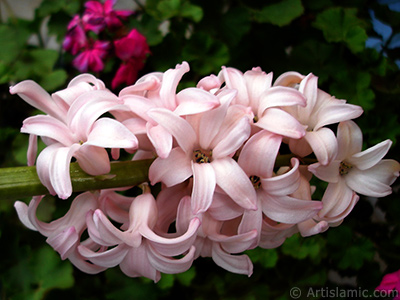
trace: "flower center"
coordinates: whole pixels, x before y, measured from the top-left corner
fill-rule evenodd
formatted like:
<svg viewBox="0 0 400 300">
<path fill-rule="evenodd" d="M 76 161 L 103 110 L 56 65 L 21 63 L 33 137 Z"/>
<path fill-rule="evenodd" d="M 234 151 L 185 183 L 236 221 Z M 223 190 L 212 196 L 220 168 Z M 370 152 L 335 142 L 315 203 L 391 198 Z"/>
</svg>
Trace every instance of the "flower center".
<svg viewBox="0 0 400 300">
<path fill-rule="evenodd" d="M 204 150 L 196 149 L 198 150 L 194 150 L 193 153 L 192 159 L 197 163 L 209 163 L 211 162 L 212 154 L 212 150 L 207 150 L 209 151 Z"/>
<path fill-rule="evenodd" d="M 257 175 L 253 175 L 249 177 L 251 182 L 253 185 L 253 186 L 256 190 L 261 187 L 261 182 L 260 177 L 256 176 Z"/>
<path fill-rule="evenodd" d="M 339 169 L 339 173 L 340 175 L 344 175 L 348 174 L 349 170 L 353 167 L 352 165 L 347 163 L 343 161 L 340 164 Z"/>
</svg>

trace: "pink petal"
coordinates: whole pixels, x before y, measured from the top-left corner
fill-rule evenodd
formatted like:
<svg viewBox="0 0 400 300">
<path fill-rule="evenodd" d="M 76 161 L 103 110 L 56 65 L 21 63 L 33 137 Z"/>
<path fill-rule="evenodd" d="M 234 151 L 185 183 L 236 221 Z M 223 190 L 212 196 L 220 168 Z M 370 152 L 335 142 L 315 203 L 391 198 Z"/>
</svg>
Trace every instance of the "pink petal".
<svg viewBox="0 0 400 300">
<path fill-rule="evenodd" d="M 338 100 L 332 97 L 326 101 L 330 101 L 318 112 L 318 122 L 314 126 L 314 130 L 317 130 L 323 126 L 330 125 L 328 124 L 333 124 L 357 118 L 362 115 L 363 111 L 362 107 L 346 103 L 344 100 Z"/>
<path fill-rule="evenodd" d="M 238 163 L 248 176 L 255 175 L 262 177 L 271 177 L 275 163 L 276 158 L 281 144 L 282 138 L 281 136 L 265 131 L 261 131 L 250 137 L 250 138 L 245 144 L 242 149 L 239 156 Z"/>
<path fill-rule="evenodd" d="M 213 158 L 216 159 L 223 158 L 230 155 L 238 150 L 249 137 L 250 136 L 251 128 L 249 121 L 247 117 L 244 117 L 237 121 L 236 126 L 232 127 L 228 134 L 222 139 L 218 141 L 216 145 L 213 149 Z"/>
<path fill-rule="evenodd" d="M 63 144 L 65 146 L 69 146 L 76 142 L 76 138 L 72 135 L 70 129 L 62 122 L 55 118 L 48 115 L 37 115 L 28 118 L 24 120 L 21 132 L 26 133 L 33 134 L 37 136 L 43 136 L 48 137 Z"/>
<path fill-rule="evenodd" d="M 79 241 L 79 237 L 76 231 L 74 225 L 63 230 L 57 234 L 50 236 L 46 241 L 54 250 L 58 252 L 63 260 L 67 258 L 70 255 L 71 251 L 74 251 L 76 246 Z"/>
<path fill-rule="evenodd" d="M 274 85 L 275 86 L 281 86 L 294 87 L 302 81 L 305 76 L 297 72 L 293 71 L 289 71 L 282 74 L 275 80 Z"/>
<path fill-rule="evenodd" d="M 220 105 L 218 98 L 212 94 L 201 89 L 195 88 L 186 88 L 178 93 L 176 96 L 177 103 L 178 105 L 174 112 L 179 115 L 188 115 L 200 113 L 210 110 Z"/>
<path fill-rule="evenodd" d="M 87 173 L 94 176 L 98 175 L 107 174 L 110 170 L 110 163 L 108 154 L 105 149 L 85 144 L 84 143 L 74 155 L 75 156 L 80 167 Z"/>
<path fill-rule="evenodd" d="M 173 139 L 172 136 L 163 126 L 159 125 L 152 125 L 149 121 L 146 125 L 147 135 L 156 152 L 159 157 L 163 159 L 168 157 L 171 151 L 173 143 Z"/>
<path fill-rule="evenodd" d="M 276 108 L 268 108 L 263 114 L 260 118 L 254 125 L 271 132 L 284 136 L 297 139 L 303 137 L 305 134 L 305 130 L 304 126 L 299 123 L 296 119 L 286 112 L 280 109 Z"/>
<path fill-rule="evenodd" d="M 31 222 L 28 213 L 28 208 L 27 204 L 21 201 L 16 201 L 14 204 L 14 209 L 15 207 L 18 216 L 23 225 L 30 229 L 30 230 L 37 231 L 37 229 L 34 223 Z"/>
<path fill-rule="evenodd" d="M 247 255 L 231 255 L 222 250 L 219 244 L 215 243 L 214 242 L 212 250 L 212 257 L 214 262 L 219 266 L 230 272 L 240 274 L 244 274 L 250 277 L 253 271 L 253 266 L 251 261 Z"/>
<path fill-rule="evenodd" d="M 161 87 L 160 92 L 160 97 L 163 102 L 165 107 L 173 111 L 177 107 L 176 98 L 176 90 L 180 80 L 185 73 L 189 71 L 189 64 L 183 61 L 181 65 L 178 64 L 175 69 L 169 69 L 164 73 Z"/>
<path fill-rule="evenodd" d="M 40 181 L 41 180 L 42 184 L 46 186 L 51 194 L 57 194 L 62 199 L 67 199 L 72 193 L 72 187 L 69 170 L 71 158 L 80 147 L 80 144 L 74 144 L 69 147 L 63 147 L 58 144 L 53 144 L 43 150 L 38 157 L 37 162 L 37 170 Z"/>
<path fill-rule="evenodd" d="M 204 149 L 209 149 L 212 141 L 219 133 L 223 122 L 230 104 L 232 100 L 236 94 L 236 92 L 232 90 L 224 90 L 217 96 L 221 104 L 220 106 L 202 115 L 199 125 L 199 140 L 200 146 Z"/>
<path fill-rule="evenodd" d="M 297 190 L 299 186 L 300 182 L 299 161 L 297 158 L 292 158 L 291 161 L 292 167 L 289 171 L 279 175 L 268 178 L 261 178 L 261 186 L 264 191 L 270 195 L 283 196 L 291 194 Z"/>
<path fill-rule="evenodd" d="M 264 111 L 268 108 L 274 107 L 289 106 L 297 105 L 304 106 L 306 105 L 306 98 L 300 92 L 295 89 L 287 87 L 276 86 L 271 88 L 264 92 L 260 100 L 260 105 L 259 105 L 257 114 L 259 117 L 262 116 Z"/>
<path fill-rule="evenodd" d="M 325 231 L 329 228 L 329 224 L 325 221 L 323 221 L 317 222 L 312 219 L 311 219 L 298 223 L 297 225 L 299 229 L 300 233 L 302 237 L 306 237 L 318 234 Z"/>
<path fill-rule="evenodd" d="M 246 209 L 255 210 L 257 209 L 257 199 L 255 191 L 253 186 L 248 177 L 240 167 L 233 159 L 229 158 L 215 160 L 211 163 L 214 169 L 216 175 L 216 179 L 217 185 L 225 191 L 237 204 Z"/>
<path fill-rule="evenodd" d="M 177 115 L 173 112 L 166 109 L 158 108 L 156 109 L 152 109 L 147 113 L 152 119 L 162 126 L 169 132 L 174 136 L 177 142 L 184 152 L 188 153 L 193 151 L 193 148 L 197 138 L 196 134 L 191 125 L 184 119 Z"/>
<path fill-rule="evenodd" d="M 347 158 L 348 158 L 354 154 L 361 152 L 362 148 L 363 140 L 363 135 L 361 130 L 355 122 L 351 121 L 347 121 L 339 123 L 337 133 L 338 146 L 338 150 L 337 159 L 342 161 Z"/>
<path fill-rule="evenodd" d="M 311 116 L 314 110 L 317 101 L 318 89 L 318 77 L 315 76 L 311 73 L 301 80 L 299 87 L 299 92 L 301 92 L 306 98 L 307 99 L 306 106 L 302 111 L 305 116 Z"/>
<path fill-rule="evenodd" d="M 205 212 L 209 207 L 211 205 L 216 184 L 216 179 L 214 170 L 212 165 L 208 163 L 204 163 L 200 164 L 192 162 L 193 178 L 193 189 L 191 198 L 193 214 L 195 215 L 199 213 Z"/>
<path fill-rule="evenodd" d="M 133 277 L 138 277 L 143 276 L 151 279 L 155 282 L 159 281 L 161 277 L 160 272 L 153 267 L 149 259 L 149 253 L 150 251 L 147 245 L 142 245 L 138 248 L 131 248 L 120 265 L 120 270 L 128 276 Z"/>
<path fill-rule="evenodd" d="M 155 269 L 167 274 L 175 274 L 184 272 L 188 270 L 191 266 L 194 260 L 195 248 L 192 246 L 187 254 L 181 258 L 177 259 L 172 258 L 163 256 L 153 249 L 150 244 L 148 254 L 148 258 L 150 263 Z"/>
<path fill-rule="evenodd" d="M 234 101 L 235 104 L 241 104 L 245 106 L 249 106 L 250 102 L 248 93 L 245 80 L 242 72 L 234 68 L 229 68 L 223 67 L 218 76 L 221 82 L 225 82 L 227 88 L 237 90 L 237 95 Z"/>
<path fill-rule="evenodd" d="M 101 118 L 96 121 L 93 125 L 92 129 L 89 134 L 87 142 L 85 144 L 106 148 L 131 148 L 129 149 L 137 148 L 138 144 L 138 141 L 134 134 L 130 131 L 123 125 L 119 122 L 113 119 L 109 118 Z"/>
<path fill-rule="evenodd" d="M 56 105 L 50 95 L 40 86 L 35 82 L 31 80 L 25 80 L 15 85 L 10 87 L 10 94 L 17 94 L 26 102 L 32 106 L 60 120 L 64 120 L 66 112 L 63 108 Z"/>
<path fill-rule="evenodd" d="M 362 170 L 366 170 L 374 166 L 381 161 L 383 157 L 387 154 L 392 144 L 392 140 L 386 140 L 368 149 L 361 152 L 357 153 L 346 159 L 346 163 L 347 162 L 352 165 L 357 166 L 358 169 Z"/>
<path fill-rule="evenodd" d="M 262 95 L 265 91 L 271 87 L 273 74 L 272 72 L 267 74 L 260 69 L 262 68 L 253 68 L 253 69 L 245 72 L 243 76 L 245 81 L 250 101 L 250 106 L 252 107 L 253 111 L 257 111 Z"/>
<path fill-rule="evenodd" d="M 396 161 L 392 160 L 383 160 L 371 168 L 366 170 L 359 170 L 356 168 L 351 169 L 347 175 L 344 175 L 344 178 L 348 186 L 355 191 L 360 194 L 372 197 L 383 197 L 391 194 L 392 190 L 390 186 L 397 178 L 399 175 L 400 168 L 400 164 Z"/>
<path fill-rule="evenodd" d="M 168 157 L 164 159 L 158 158 L 152 163 L 149 169 L 149 178 L 152 185 L 158 182 L 162 182 L 169 187 L 175 185 L 184 181 L 192 175 L 191 160 L 188 158 L 186 153 L 179 148 L 174 148 Z"/>
<path fill-rule="evenodd" d="M 109 250 L 95 252 L 88 248 L 82 245 L 78 245 L 78 250 L 81 255 L 92 263 L 99 266 L 103 267 L 110 268 L 114 267 L 120 264 L 125 257 L 128 252 L 130 248 L 126 244 L 121 244 Z"/>
<path fill-rule="evenodd" d="M 321 128 L 316 131 L 308 131 L 304 137 L 309 144 L 318 160 L 322 165 L 326 165 L 336 157 L 338 150 L 338 143 L 336 139 L 335 135 L 331 129 L 327 128 Z"/>
<path fill-rule="evenodd" d="M 171 238 L 159 236 L 147 227 L 141 227 L 140 231 L 143 236 L 147 239 L 152 248 L 160 254 L 166 256 L 176 256 L 185 253 L 193 244 L 197 236 L 197 232 L 200 225 L 200 221 L 197 217 L 191 220 L 191 221 L 185 233 L 177 237 Z"/>
<path fill-rule="evenodd" d="M 280 222 L 288 224 L 295 224 L 306 220 L 311 218 L 317 214 L 322 208 L 322 203 L 319 201 L 302 200 L 287 196 L 272 196 L 265 194 L 262 200 L 262 209 L 265 215 L 276 222 Z"/>
<path fill-rule="evenodd" d="M 32 166 L 35 164 L 37 153 L 38 146 L 37 141 L 37 136 L 32 134 L 30 134 L 29 137 L 29 141 L 27 153 L 27 162 L 28 166 Z"/>
<path fill-rule="evenodd" d="M 242 215 L 244 211 L 244 209 L 233 201 L 229 196 L 224 193 L 215 192 L 213 198 L 211 205 L 207 211 L 215 220 L 221 221 L 234 219 Z"/>
<path fill-rule="evenodd" d="M 319 163 L 312 164 L 308 166 L 308 170 L 312 173 L 318 178 L 324 181 L 331 183 L 337 183 L 340 179 L 339 169 L 341 161 L 337 160 L 333 160 L 330 164 L 324 166 Z"/>
</svg>

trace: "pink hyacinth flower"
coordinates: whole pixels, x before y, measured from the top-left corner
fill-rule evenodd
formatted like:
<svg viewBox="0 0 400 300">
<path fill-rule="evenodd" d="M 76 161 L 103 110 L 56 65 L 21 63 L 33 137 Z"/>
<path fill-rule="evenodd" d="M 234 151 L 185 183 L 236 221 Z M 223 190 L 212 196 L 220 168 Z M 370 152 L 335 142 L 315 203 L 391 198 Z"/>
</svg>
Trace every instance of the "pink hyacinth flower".
<svg viewBox="0 0 400 300">
<path fill-rule="evenodd" d="M 194 214 L 206 211 L 211 205 L 216 185 L 223 190 L 237 203 L 245 209 L 256 209 L 256 195 L 249 178 L 231 156 L 240 148 L 250 135 L 250 123 L 248 115 L 238 114 L 234 109 L 228 110 L 230 102 L 237 95 L 235 91 L 226 89 L 218 95 L 222 105 L 199 115 L 199 118 L 185 119 L 166 109 L 153 109 L 149 111 L 148 115 L 175 137 L 178 147 L 173 148 L 169 156 L 165 158 L 158 158 L 154 161 L 149 170 L 149 178 L 152 184 L 162 182 L 168 186 L 172 186 L 182 182 L 193 175 L 193 190 L 191 196 L 193 210 Z"/>
<path fill-rule="evenodd" d="M 125 19 L 131 15 L 134 11 L 122 10 L 114 10 L 113 7 L 117 0 L 105 0 L 104 4 L 99 1 L 88 1 L 84 4 L 86 9 L 83 16 L 83 19 L 85 23 L 85 30 L 90 30 L 98 34 L 102 30 L 107 27 L 109 29 L 114 30 L 119 28 L 123 25 L 121 21 Z"/>
<path fill-rule="evenodd" d="M 392 191 L 390 185 L 399 177 L 400 165 L 397 161 L 391 160 L 381 160 L 388 152 L 392 142 L 389 140 L 384 141 L 366 150 L 362 151 L 362 133 L 359 127 L 352 120 L 339 123 L 337 137 L 339 146 L 336 158 L 327 165 L 316 163 L 309 166 L 309 169 L 316 177 L 329 183 L 322 200 L 324 206 L 318 215 L 320 218 L 329 222 L 339 222 L 351 211 L 358 199 L 357 193 L 367 196 L 376 197 L 383 197 L 389 195 Z"/>
<path fill-rule="evenodd" d="M 304 157 L 314 152 L 319 162 L 324 165 L 329 163 L 335 157 L 337 150 L 337 143 L 336 138 L 332 130 L 324 126 L 341 122 L 359 117 L 363 112 L 362 108 L 358 106 L 346 103 L 346 100 L 340 100 L 326 93 L 318 88 L 318 78 L 312 74 L 304 76 L 296 72 L 287 72 L 278 77 L 274 84 L 275 87 L 282 86 L 290 87 L 299 91 L 306 97 L 307 101 L 306 106 L 288 106 L 283 108 L 307 128 L 305 136 L 301 139 L 290 139 L 289 144 L 291 151 L 299 156 Z"/>
<path fill-rule="evenodd" d="M 47 238 L 46 242 L 58 252 L 63 260 L 68 259 L 79 269 L 84 272 L 91 274 L 95 274 L 105 270 L 105 268 L 87 262 L 79 253 L 77 249 L 78 245 L 81 244 L 81 238 L 82 234 L 87 227 L 86 225 L 85 216 L 88 211 L 98 208 L 97 195 L 90 192 L 86 192 L 81 194 L 74 199 L 68 212 L 62 217 L 49 223 L 39 221 L 36 215 L 37 208 L 42 200 L 43 196 L 34 196 L 28 206 L 23 202 L 19 201 L 15 202 L 14 206 L 22 223 L 28 228 L 32 230 L 38 231 Z M 88 247 L 93 246 L 93 241 L 87 240 L 82 243 Z"/>
<path fill-rule="evenodd" d="M 233 68 L 227 68 L 223 67 L 218 76 L 222 82 L 225 82 L 227 88 L 234 89 L 238 91 L 236 98 L 231 102 L 234 104 L 239 104 L 250 108 L 254 114 L 253 125 L 257 128 L 272 132 L 280 135 L 297 139 L 303 137 L 305 133 L 305 128 L 292 116 L 280 108 L 284 107 L 291 107 L 304 106 L 306 103 L 305 97 L 299 92 L 293 89 L 286 87 L 271 87 L 272 77 L 272 73 L 267 74 L 259 68 L 254 68 L 244 74 L 238 70 Z"/>
<path fill-rule="evenodd" d="M 90 70 L 94 72 L 101 72 L 104 68 L 104 64 L 103 60 L 104 60 L 108 53 L 109 46 L 109 42 L 97 40 L 93 42 L 90 42 L 87 46 L 73 61 L 73 66 L 81 72 L 86 72 Z"/>
<path fill-rule="evenodd" d="M 105 215 L 99 209 L 87 215 L 88 232 L 91 238 L 96 242 L 106 247 L 117 245 L 117 247 L 109 249 L 104 248 L 97 252 L 91 250 L 83 246 L 78 247 L 80 254 L 93 263 L 100 266 L 109 267 L 119 265 L 122 271 L 130 277 L 144 276 L 154 280 L 156 283 L 160 278 L 160 272 L 167 273 L 178 273 L 186 271 L 192 264 L 194 257 L 194 247 L 192 246 L 195 239 L 200 222 L 199 218 L 193 217 L 185 228 L 177 220 L 178 234 L 172 234 L 164 233 L 160 235 L 155 232 L 155 227 L 158 217 L 158 213 L 155 199 L 150 193 L 146 192 L 133 200 L 129 210 L 129 221 L 121 226 L 126 230 L 121 230 L 115 227 Z M 177 259 L 173 257 L 184 254 L 183 258 Z"/>
<path fill-rule="evenodd" d="M 57 194 L 62 199 L 68 198 L 72 192 L 69 170 L 71 158 L 75 157 L 84 171 L 92 175 L 107 174 L 111 168 L 108 153 L 104 148 L 119 148 L 136 149 L 138 144 L 137 138 L 121 123 L 113 119 L 105 117 L 99 118 L 104 113 L 114 109 L 126 109 L 115 95 L 106 90 L 94 90 L 85 93 L 74 102 L 69 109 L 66 118 L 67 122 L 65 123 L 49 115 L 39 115 L 28 118 L 24 121 L 21 132 L 40 136 L 50 144 L 39 154 L 37 161 L 37 171 L 42 184 L 46 186 L 53 195 Z"/>
</svg>

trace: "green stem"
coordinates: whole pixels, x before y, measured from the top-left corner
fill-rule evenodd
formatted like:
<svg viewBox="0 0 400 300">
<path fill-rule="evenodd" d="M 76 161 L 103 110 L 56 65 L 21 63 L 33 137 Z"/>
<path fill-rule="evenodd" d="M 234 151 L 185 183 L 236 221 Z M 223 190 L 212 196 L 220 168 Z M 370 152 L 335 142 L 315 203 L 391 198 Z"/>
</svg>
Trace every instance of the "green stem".
<svg viewBox="0 0 400 300">
<path fill-rule="evenodd" d="M 148 180 L 148 170 L 153 160 L 143 160 L 139 161 L 111 162 L 111 170 L 109 174 L 97 176 L 93 176 L 89 175 L 82 170 L 77 163 L 71 163 L 70 168 L 71 181 L 74 192 L 79 192 L 91 190 L 123 187 L 134 186 Z M 22 167 L 0 168 L 0 200 L 9 199 L 16 199 L 38 195 L 49 194 L 48 190 L 42 185 L 38 177 L 35 166 L 26 166 Z"/>
</svg>

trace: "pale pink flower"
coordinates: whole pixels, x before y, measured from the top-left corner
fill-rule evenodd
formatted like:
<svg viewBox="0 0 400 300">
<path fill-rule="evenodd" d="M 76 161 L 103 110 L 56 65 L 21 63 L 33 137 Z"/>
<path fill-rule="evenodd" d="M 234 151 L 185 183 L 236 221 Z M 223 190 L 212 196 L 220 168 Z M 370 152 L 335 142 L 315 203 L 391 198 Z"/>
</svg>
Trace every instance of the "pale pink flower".
<svg viewBox="0 0 400 300">
<path fill-rule="evenodd" d="M 281 135 L 297 139 L 303 137 L 305 133 L 305 128 L 292 116 L 280 108 L 290 106 L 291 107 L 304 106 L 306 103 L 304 96 L 297 90 L 286 87 L 271 87 L 272 77 L 272 73 L 267 74 L 259 68 L 254 68 L 243 74 L 243 73 L 236 69 L 223 67 L 218 76 L 221 82 L 225 82 L 227 88 L 234 89 L 238 91 L 236 98 L 231 102 L 234 104 L 239 104 L 250 108 L 254 114 L 253 125 L 257 128 L 269 131 Z"/>
<path fill-rule="evenodd" d="M 194 257 L 194 250 L 193 243 L 196 237 L 200 222 L 199 218 L 194 217 L 190 220 L 186 227 L 177 220 L 177 233 L 170 234 L 166 232 L 159 234 L 155 231 L 154 232 L 158 217 L 156 202 L 153 196 L 148 191 L 133 199 L 129 211 L 129 221 L 121 225 L 122 230 L 115 227 L 103 212 L 99 209 L 87 214 L 87 223 L 89 235 L 96 243 L 104 246 L 96 252 L 84 246 L 79 246 L 79 253 L 96 265 L 107 267 L 119 265 L 122 271 L 130 277 L 144 276 L 153 279 L 156 283 L 160 278 L 160 272 L 165 273 L 178 273 L 186 271 L 192 264 Z M 177 259 L 173 257 L 184 254 L 183 258 Z M 109 249 L 106 247 L 112 247 L 116 245 L 116 247 Z"/>
<path fill-rule="evenodd" d="M 134 114 L 115 116 L 121 121 L 137 135 L 145 135 L 148 140 L 147 144 L 152 146 L 152 148 L 147 147 L 146 150 L 154 150 L 159 157 L 166 158 L 169 154 L 172 148 L 173 135 L 146 114 L 153 108 L 165 108 L 179 115 L 192 115 L 204 112 L 212 109 L 220 104 L 218 97 L 206 91 L 196 88 L 186 88 L 177 93 L 177 87 L 183 75 L 190 70 L 187 62 L 183 62 L 181 65 L 177 65 L 175 69 L 170 69 L 163 73 L 151 73 L 139 79 L 135 85 L 122 89 L 119 95 L 124 101 L 125 105 L 129 107 Z"/>
<path fill-rule="evenodd" d="M 79 269 L 84 272 L 91 274 L 95 274 L 105 270 L 105 268 L 89 263 L 81 256 L 77 250 L 78 245 L 81 244 L 81 236 L 87 227 L 85 217 L 88 211 L 96 209 L 98 205 L 97 199 L 98 195 L 90 192 L 85 192 L 76 197 L 72 202 L 69 211 L 62 217 L 49 223 L 38 220 L 36 213 L 39 205 L 44 196 L 35 196 L 30 202 L 28 207 L 24 202 L 18 201 L 14 204 L 15 208 L 22 223 L 28 228 L 32 230 L 38 231 L 47 238 L 46 242 L 58 252 L 63 260 L 68 259 Z M 82 242 L 87 247 L 92 247 L 96 245 L 89 239 Z"/>
<path fill-rule="evenodd" d="M 352 120 L 339 123 L 337 137 L 339 146 L 336 158 L 327 165 L 316 163 L 309 166 L 309 170 L 320 179 L 329 183 L 322 200 L 324 206 L 318 215 L 320 218 L 329 222 L 340 222 L 351 210 L 359 198 L 356 193 L 367 196 L 376 197 L 383 197 L 389 195 L 392 191 L 390 186 L 396 179 L 399 175 L 400 169 L 400 165 L 397 161 L 391 160 L 381 160 L 388 152 L 392 142 L 389 140 L 384 141 L 366 150 L 362 151 L 362 133 L 359 127 Z"/>
<path fill-rule="evenodd" d="M 229 105 L 236 93 L 232 90 L 225 90 L 218 95 L 222 106 L 191 118 L 185 119 L 166 109 L 152 109 L 147 114 L 175 137 L 178 147 L 173 148 L 169 156 L 165 158 L 157 158 L 149 168 L 149 178 L 151 183 L 162 182 L 169 187 L 181 183 L 193 175 L 193 189 L 191 194 L 192 206 L 194 214 L 206 211 L 211 205 L 216 185 L 228 194 L 233 200 L 245 209 L 256 209 L 256 194 L 248 177 L 231 156 L 240 148 L 250 135 L 250 125 L 249 116 L 245 116 L 241 113 L 237 114 L 234 106 L 229 110 Z"/>
<path fill-rule="evenodd" d="M 124 109 L 119 98 L 107 90 L 94 90 L 85 93 L 71 105 L 67 114 L 65 123 L 49 115 L 39 115 L 27 118 L 24 122 L 20 132 L 41 136 L 48 145 L 39 155 L 37 161 L 37 169 L 40 180 L 49 190 L 51 194 L 55 194 L 64 199 L 69 197 L 72 192 L 69 170 L 71 158 L 75 157 L 84 171 L 92 175 L 107 174 L 110 170 L 110 163 L 108 153 L 104 148 L 120 148 L 133 149 L 137 148 L 138 142 L 136 138 L 126 127 L 116 120 L 106 117 L 98 118 L 103 114 L 111 110 Z"/>
<path fill-rule="evenodd" d="M 201 221 L 201 226 L 198 231 L 197 237 L 194 243 L 195 251 L 195 258 L 200 257 L 211 257 L 216 264 L 222 268 L 231 272 L 251 276 L 253 269 L 252 263 L 248 256 L 244 254 L 239 255 L 241 252 L 256 247 L 257 230 L 253 229 L 242 233 L 238 233 L 239 218 L 223 221 L 214 220 L 209 213 L 205 212 L 200 215 Z M 191 201 L 189 196 L 183 198 L 179 203 L 177 221 L 186 227 L 188 223 L 193 217 Z"/>
<path fill-rule="evenodd" d="M 94 90 L 104 90 L 105 86 L 103 82 L 90 74 L 81 74 L 72 79 L 66 88 L 50 95 L 40 86 L 35 82 L 31 80 L 26 80 L 10 87 L 10 94 L 17 94 L 30 105 L 57 119 L 62 122 L 67 123 L 67 112 L 74 101 L 84 93 Z M 34 165 L 37 153 L 37 140 L 36 135 L 30 135 L 28 151 L 27 153 L 28 159 L 28 165 Z"/>
<path fill-rule="evenodd" d="M 294 154 L 304 157 L 314 152 L 319 162 L 324 165 L 328 164 L 335 157 L 337 150 L 337 143 L 336 138 L 332 130 L 324 126 L 356 118 L 360 116 L 363 112 L 362 108 L 358 106 L 346 103 L 346 101 L 337 99 L 318 88 L 318 78 L 310 73 L 307 77 L 296 72 L 287 72 L 278 77 L 274 84 L 275 87 L 280 86 L 284 86 L 291 87 L 299 91 L 306 97 L 307 101 L 306 106 L 287 106 L 282 108 L 294 117 L 302 124 L 306 126 L 306 135 L 301 139 L 289 139 L 289 147 Z"/>
</svg>

